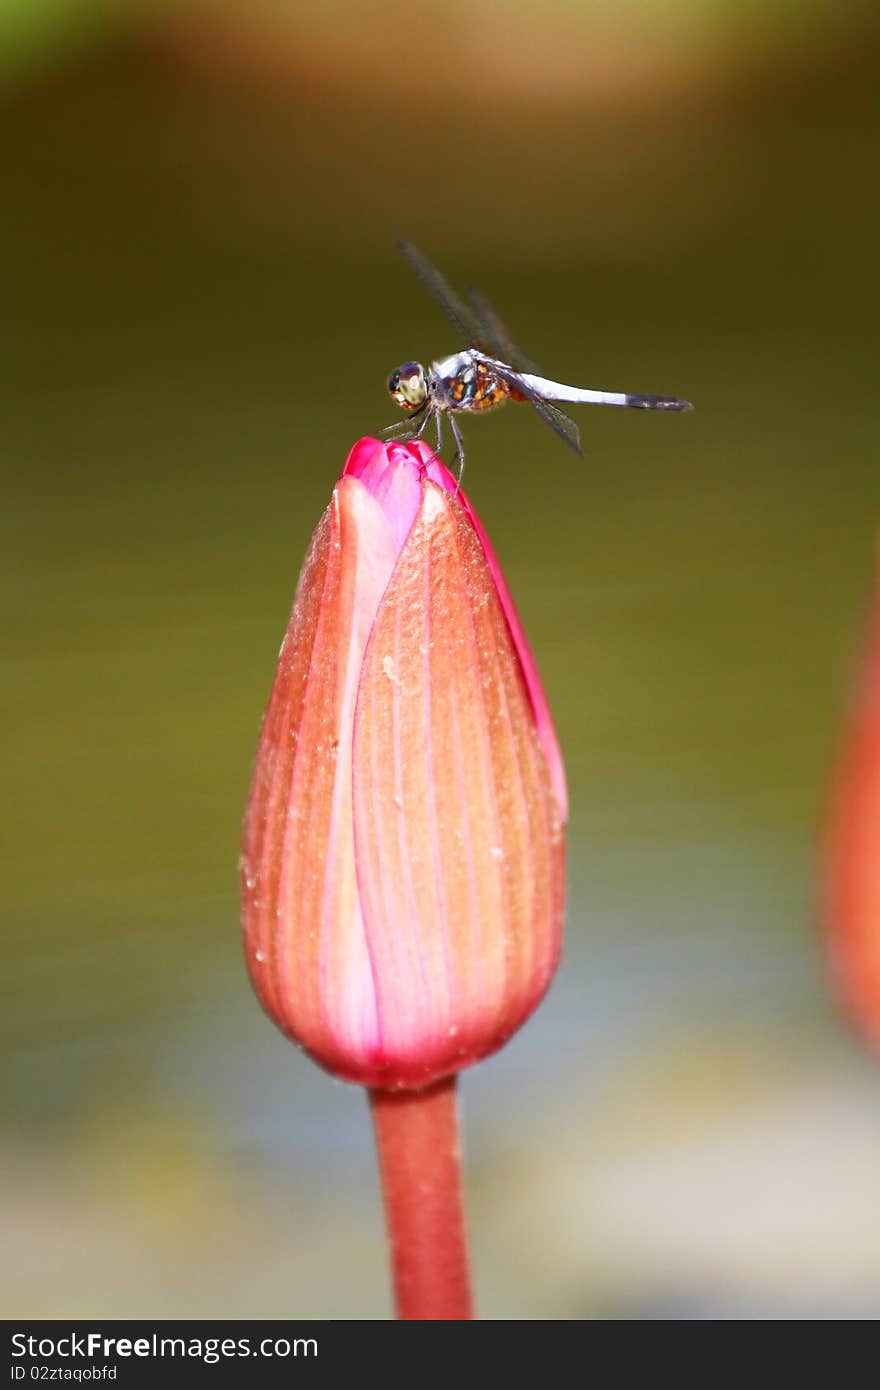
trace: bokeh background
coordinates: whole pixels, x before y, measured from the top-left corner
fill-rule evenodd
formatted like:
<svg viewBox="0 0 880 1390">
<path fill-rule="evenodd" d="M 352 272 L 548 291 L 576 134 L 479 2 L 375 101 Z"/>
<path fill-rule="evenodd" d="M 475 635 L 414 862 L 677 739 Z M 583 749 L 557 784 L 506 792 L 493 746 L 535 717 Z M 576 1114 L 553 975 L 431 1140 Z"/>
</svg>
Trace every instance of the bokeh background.
<svg viewBox="0 0 880 1390">
<path fill-rule="evenodd" d="M 524 407 L 469 424 L 467 485 L 500 554 L 538 656 L 566 755 L 572 795 L 567 949 L 545 1005 L 503 1053 L 463 1077 L 470 1219 L 480 1313 L 491 1318 L 880 1316 L 880 1070 L 852 1037 L 823 977 L 815 866 L 828 770 L 858 653 L 880 519 L 877 288 L 880 30 L 874 6 L 815 0 L 565 0 L 424 4 L 0 0 L 0 436 L 3 460 L 5 1045 L 0 1194 L 5 1316 L 389 1317 L 391 1311 L 373 1146 L 362 1092 L 323 1075 L 262 1017 L 245 980 L 236 919 L 240 819 L 261 715 L 305 546 L 351 443 L 393 419 L 383 382 L 401 358 L 439 356 L 453 347 L 445 321 L 393 249 L 395 235 L 409 235 L 459 284 L 478 283 L 547 372 L 588 386 L 685 394 L 699 408 L 684 418 L 581 410 L 582 464 Z"/>
</svg>

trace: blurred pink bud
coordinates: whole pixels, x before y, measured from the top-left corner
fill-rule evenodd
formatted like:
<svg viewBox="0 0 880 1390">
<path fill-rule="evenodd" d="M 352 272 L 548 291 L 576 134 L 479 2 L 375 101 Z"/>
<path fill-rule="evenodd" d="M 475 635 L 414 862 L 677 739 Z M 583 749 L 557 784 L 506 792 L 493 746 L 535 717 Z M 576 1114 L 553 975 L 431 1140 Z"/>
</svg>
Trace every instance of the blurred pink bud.
<svg viewBox="0 0 880 1390">
<path fill-rule="evenodd" d="M 880 572 L 878 578 L 866 660 L 845 732 L 834 783 L 826 853 L 825 908 L 830 964 L 851 1015 L 867 1039 L 880 1049 Z"/>
<path fill-rule="evenodd" d="M 440 461 L 423 442 L 386 445 L 367 438 L 355 445 L 308 549 L 262 730 L 247 809 L 242 866 L 243 923 L 249 971 L 260 1002 L 281 1029 L 330 1072 L 375 1088 L 422 1087 L 498 1049 L 530 1015 L 549 986 L 561 948 L 564 889 L 565 782 L 562 761 L 537 670 L 494 553 L 470 505 Z"/>
</svg>

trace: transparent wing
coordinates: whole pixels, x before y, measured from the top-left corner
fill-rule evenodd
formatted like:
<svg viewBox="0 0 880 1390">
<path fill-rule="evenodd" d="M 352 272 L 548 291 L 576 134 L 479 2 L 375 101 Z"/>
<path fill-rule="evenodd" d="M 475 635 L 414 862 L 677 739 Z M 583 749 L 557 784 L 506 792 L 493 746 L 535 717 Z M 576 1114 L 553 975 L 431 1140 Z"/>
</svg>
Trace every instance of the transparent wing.
<svg viewBox="0 0 880 1390">
<path fill-rule="evenodd" d="M 465 291 L 474 315 L 482 331 L 479 345 L 519 371 L 542 375 L 541 370 L 536 364 L 525 357 L 515 343 L 505 325 L 487 299 L 476 289 L 470 287 Z"/>
<path fill-rule="evenodd" d="M 481 342 L 483 336 L 481 326 L 470 309 L 451 288 L 443 276 L 416 247 L 402 239 L 397 241 L 398 249 L 443 311 L 458 335 L 463 346 L 470 346 Z"/>
<path fill-rule="evenodd" d="M 480 352 L 474 352 L 473 356 L 487 366 L 509 386 L 513 392 L 531 405 L 545 422 L 579 455 L 583 456 L 578 426 L 567 414 L 546 399 L 519 373 L 503 362 Z"/>
<path fill-rule="evenodd" d="M 526 398 L 539 415 L 579 456 L 583 457 L 579 429 L 574 420 L 556 406 L 544 400 L 539 395 L 530 395 Z"/>
</svg>

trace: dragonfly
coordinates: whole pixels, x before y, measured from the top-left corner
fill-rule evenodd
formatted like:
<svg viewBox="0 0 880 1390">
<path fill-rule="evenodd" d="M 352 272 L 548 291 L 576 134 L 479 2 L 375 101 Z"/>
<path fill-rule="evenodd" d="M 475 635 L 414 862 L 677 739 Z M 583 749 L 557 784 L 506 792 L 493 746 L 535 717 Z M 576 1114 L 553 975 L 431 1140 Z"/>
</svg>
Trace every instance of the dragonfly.
<svg viewBox="0 0 880 1390">
<path fill-rule="evenodd" d="M 577 454 L 583 456 L 578 425 L 555 402 L 605 405 L 675 413 L 692 409 L 690 402 L 667 396 L 607 392 L 569 386 L 544 377 L 537 366 L 522 355 L 487 299 L 479 291 L 468 287 L 462 300 L 426 256 L 408 241 L 400 240 L 397 247 L 445 314 L 460 340 L 462 350 L 425 366 L 415 361 L 404 362 L 391 375 L 387 383 L 389 394 L 408 418 L 387 427 L 382 433 L 401 442 L 421 438 L 433 418 L 436 427 L 438 452 L 442 447 L 442 420 L 447 420 L 456 446 L 453 462 L 459 461 L 459 483 L 464 469 L 464 444 L 456 417 L 459 413 L 488 411 L 510 400 L 526 402 Z"/>
</svg>

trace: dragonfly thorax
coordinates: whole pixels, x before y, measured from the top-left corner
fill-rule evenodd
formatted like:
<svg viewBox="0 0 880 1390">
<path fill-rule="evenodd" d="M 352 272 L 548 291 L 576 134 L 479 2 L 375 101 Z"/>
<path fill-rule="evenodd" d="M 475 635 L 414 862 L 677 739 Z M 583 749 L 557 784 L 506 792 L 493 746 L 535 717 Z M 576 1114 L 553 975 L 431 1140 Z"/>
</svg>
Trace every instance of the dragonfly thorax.
<svg viewBox="0 0 880 1390">
<path fill-rule="evenodd" d="M 403 364 L 390 376 L 388 383 L 389 393 L 398 405 L 407 413 L 411 413 L 423 407 L 428 397 L 428 380 L 424 367 L 419 363 L 410 361 Z"/>
</svg>

